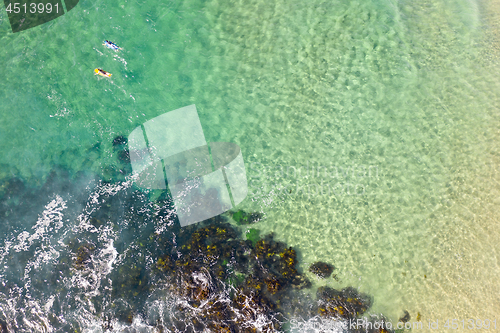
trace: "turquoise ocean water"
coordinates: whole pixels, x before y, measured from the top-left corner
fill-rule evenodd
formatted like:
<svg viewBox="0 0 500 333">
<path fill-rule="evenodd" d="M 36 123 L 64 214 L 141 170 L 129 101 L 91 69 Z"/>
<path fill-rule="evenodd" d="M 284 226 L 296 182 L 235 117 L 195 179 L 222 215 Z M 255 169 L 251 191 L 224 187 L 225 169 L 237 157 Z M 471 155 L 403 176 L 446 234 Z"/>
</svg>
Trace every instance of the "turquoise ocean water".
<svg viewBox="0 0 500 333">
<path fill-rule="evenodd" d="M 100 295 L 102 308 L 113 302 L 103 286 L 116 266 L 140 248 L 133 244 L 135 234 L 123 232 L 125 226 L 102 226 L 94 243 L 100 250 L 94 277 L 73 275 L 50 285 L 48 269 L 62 259 L 69 246 L 61 245 L 69 234 L 79 235 L 93 209 L 91 198 L 119 193 L 122 189 L 99 183 L 99 179 L 121 179 L 122 166 L 111 141 L 118 135 L 125 135 L 144 122 L 170 110 L 196 104 L 207 142 L 226 141 L 240 145 L 247 170 L 250 194 L 240 206 L 245 210 L 262 212 L 265 219 L 252 226 L 296 248 L 303 272 L 312 280 L 313 289 L 323 285 L 339 288 L 351 286 L 374 297 L 370 314 L 382 314 L 395 322 L 405 309 L 420 321 L 455 319 L 496 319 L 500 327 L 500 284 L 498 196 L 500 192 L 499 107 L 498 51 L 489 38 L 497 35 L 487 17 L 488 3 L 462 0 L 382 1 L 209 0 L 205 1 L 120 1 L 112 2 L 81 0 L 78 6 L 60 18 L 24 32 L 12 34 L 4 11 L 0 16 L 0 180 L 17 179 L 20 185 L 0 188 L 2 206 L 0 246 L 0 319 L 21 331 L 49 331 L 71 316 L 82 331 L 101 331 L 96 305 L 89 301 Z M 335 265 L 336 278 L 320 279 L 306 271 L 310 263 L 320 260 Z M 105 38 L 124 48 L 118 54 L 101 45 Z M 149 330 L 145 313 L 132 324 L 137 329 Z M 113 74 L 110 79 L 94 76 L 93 68 L 101 68 Z M 139 230 L 164 230 L 168 225 L 137 226 Z M 55 299 L 59 307 L 57 320 L 50 316 Z M 120 236 L 132 245 L 121 248 L 115 245 Z M 62 302 L 63 291 L 76 300 Z M 165 303 L 169 295 L 154 300 Z"/>
</svg>

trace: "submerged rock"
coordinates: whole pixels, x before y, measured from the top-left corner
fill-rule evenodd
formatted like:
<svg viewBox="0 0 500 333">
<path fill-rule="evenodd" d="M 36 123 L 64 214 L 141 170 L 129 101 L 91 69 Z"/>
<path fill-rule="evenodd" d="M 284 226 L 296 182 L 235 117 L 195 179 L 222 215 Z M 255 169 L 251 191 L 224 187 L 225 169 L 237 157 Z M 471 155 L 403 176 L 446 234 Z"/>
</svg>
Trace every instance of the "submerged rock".
<svg viewBox="0 0 500 333">
<path fill-rule="evenodd" d="M 115 146 L 126 145 L 128 142 L 128 138 L 122 135 L 118 135 L 120 136 L 115 137 L 113 141 L 113 146 Z"/>
<path fill-rule="evenodd" d="M 259 236 L 260 232 L 258 229 L 249 229 L 246 234 L 246 239 L 252 242 L 252 244 L 254 247 L 259 239 Z"/>
<path fill-rule="evenodd" d="M 319 287 L 317 292 L 318 304 L 319 304 L 317 313 L 323 317 L 334 318 L 353 319 L 364 313 L 371 305 L 371 301 L 367 295 L 359 294 L 354 288 L 350 287 L 338 291 L 329 287 Z"/>
<path fill-rule="evenodd" d="M 235 212 L 229 212 L 232 218 L 236 221 L 238 225 L 243 225 L 255 223 L 261 220 L 262 220 L 263 216 L 262 214 L 257 212 L 249 213 L 246 212 L 242 210 L 239 210 Z"/>
<path fill-rule="evenodd" d="M 125 148 L 125 149 L 119 151 L 118 154 L 118 158 L 121 162 L 126 163 L 130 163 L 130 157 L 129 150 Z"/>
<path fill-rule="evenodd" d="M 331 265 L 323 262 L 315 262 L 310 266 L 309 271 L 314 274 L 321 278 L 326 278 L 330 276 L 335 268 Z"/>
<path fill-rule="evenodd" d="M 109 275 L 112 281 L 112 285 L 111 294 L 114 299 L 121 299 L 134 306 L 143 302 L 152 286 L 150 283 L 150 277 L 148 272 L 146 259 L 143 253 L 139 252 L 122 257 L 122 260 Z"/>
<path fill-rule="evenodd" d="M 92 261 L 92 254 L 95 249 L 95 247 L 91 244 L 85 244 L 78 247 L 77 251 L 76 256 L 74 259 L 73 267 L 78 270 L 91 269 L 93 268 Z"/>
<path fill-rule="evenodd" d="M 294 289 L 308 287 L 309 281 L 296 270 L 297 260 L 295 250 L 280 242 L 274 241 L 271 235 L 258 240 L 258 232 L 251 233 L 249 239 L 245 241 L 238 239 L 239 233 L 228 223 L 216 221 L 212 224 L 195 228 L 195 226 L 181 229 L 176 235 L 176 242 L 167 246 L 167 252 L 156 260 L 156 268 L 161 277 L 171 283 L 172 291 L 185 300 L 190 307 L 198 309 L 197 322 L 192 319 L 185 318 L 183 323 L 176 323 L 174 331 L 186 331 L 201 332 L 206 329 L 216 332 L 273 332 L 282 327 L 277 317 L 283 317 L 280 313 L 279 299 Z M 262 326 L 256 325 L 263 317 L 266 321 Z M 182 307 L 178 310 L 184 313 L 188 308 Z M 228 293 L 228 285 L 232 291 Z"/>
<path fill-rule="evenodd" d="M 411 318 L 411 317 L 408 311 L 406 310 L 404 310 L 404 314 L 401 318 L 400 317 L 398 321 L 401 322 L 405 323 L 409 321 Z"/>
</svg>

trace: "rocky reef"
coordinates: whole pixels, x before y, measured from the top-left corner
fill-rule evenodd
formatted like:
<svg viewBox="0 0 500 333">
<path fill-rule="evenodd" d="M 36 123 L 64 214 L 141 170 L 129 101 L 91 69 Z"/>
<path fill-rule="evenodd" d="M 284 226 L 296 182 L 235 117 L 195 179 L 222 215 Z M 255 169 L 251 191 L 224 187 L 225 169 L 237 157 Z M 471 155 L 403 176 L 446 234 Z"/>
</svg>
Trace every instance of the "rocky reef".
<svg viewBox="0 0 500 333">
<path fill-rule="evenodd" d="M 258 241 L 255 246 L 248 240 L 239 239 L 237 230 L 219 217 L 201 224 L 199 229 L 185 228 L 179 231 L 179 243 L 166 245 L 169 252 L 157 259 L 156 266 L 157 274 L 171 286 L 171 291 L 186 300 L 185 305 L 181 305 L 176 309 L 180 313 L 187 313 L 196 308 L 197 316 L 183 316 L 181 320 L 175 320 L 168 329 L 177 332 L 201 332 L 207 329 L 214 332 L 251 332 L 279 330 L 280 326 L 278 307 L 273 296 L 283 291 L 298 280 L 295 276 L 300 276 L 295 269 L 294 253 L 285 248 L 283 244 L 274 241 L 270 238 Z M 277 318 L 264 320 L 259 327 L 254 325 L 261 318 Z M 293 278 L 287 278 L 293 274 Z"/>
<path fill-rule="evenodd" d="M 247 233 L 247 240 L 240 239 L 238 229 L 220 217 L 178 230 L 174 240 L 165 243 L 165 253 L 157 259 L 153 274 L 176 294 L 186 302 L 177 305 L 176 312 L 182 314 L 168 326 L 163 328 L 175 332 L 276 332 L 283 331 L 289 315 L 318 316 L 334 319 L 353 319 L 365 312 L 371 305 L 370 297 L 358 293 L 352 287 L 339 291 L 326 287 L 319 288 L 316 301 L 312 301 L 308 307 L 297 306 L 305 296 L 300 291 L 311 286 L 309 280 L 296 269 L 298 264 L 296 251 L 282 242 L 276 241 L 272 234 L 259 239 L 258 232 Z"/>
<path fill-rule="evenodd" d="M 371 303 L 369 297 L 366 295 L 359 294 L 354 288 L 350 287 L 343 289 L 339 291 L 328 287 L 320 287 L 317 292 L 317 296 L 319 303 L 318 310 L 318 314 L 323 317 L 334 318 L 353 319 L 363 314 L 370 307 Z"/>
</svg>

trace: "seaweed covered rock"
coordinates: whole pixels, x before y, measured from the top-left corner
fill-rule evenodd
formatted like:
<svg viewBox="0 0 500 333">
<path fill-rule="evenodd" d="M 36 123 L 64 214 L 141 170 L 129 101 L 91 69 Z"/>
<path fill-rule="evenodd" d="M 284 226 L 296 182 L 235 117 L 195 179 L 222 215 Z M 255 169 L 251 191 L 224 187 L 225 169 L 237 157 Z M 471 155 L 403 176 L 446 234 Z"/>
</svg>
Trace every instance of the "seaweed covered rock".
<svg viewBox="0 0 500 333">
<path fill-rule="evenodd" d="M 404 323 L 408 322 L 409 320 L 410 322 L 411 317 L 408 311 L 406 310 L 404 310 L 404 314 L 401 318 L 400 317 L 398 321 Z"/>
<path fill-rule="evenodd" d="M 0 182 L 0 198 L 1 198 L 6 194 L 10 195 L 9 196 L 9 197 L 18 195 L 24 192 L 25 188 L 25 186 L 23 182 L 19 179 L 15 178 L 9 178 L 7 179 L 1 179 Z"/>
<path fill-rule="evenodd" d="M 260 231 L 257 229 L 252 229 L 254 228 L 247 230 L 246 235 L 246 239 L 251 241 L 253 246 L 255 246 L 259 239 L 259 237 Z"/>
<path fill-rule="evenodd" d="M 129 248 L 142 249 L 136 252 L 128 252 L 121 256 L 120 260 L 114 263 L 114 268 L 108 275 L 112 281 L 111 286 L 112 287 L 111 294 L 115 299 L 120 299 L 127 303 L 133 305 L 134 311 L 138 304 L 143 303 L 147 297 L 149 291 L 153 286 L 151 283 L 151 274 L 149 268 L 149 264 L 147 252 L 141 250 L 145 248 L 146 240 L 136 241 L 131 243 Z M 124 248 L 125 246 L 123 239 L 117 239 L 115 244 L 117 249 Z"/>
<path fill-rule="evenodd" d="M 216 283 L 204 285 L 211 290 L 206 294 L 202 296 L 204 300 L 193 307 L 193 303 L 180 302 L 175 309 L 177 314 L 169 330 L 175 332 L 230 332 L 234 333 L 255 332 L 278 332 L 281 328 L 281 322 L 277 320 L 278 314 L 275 303 L 260 293 L 252 291 L 245 287 L 241 287 L 235 290 L 230 294 L 219 284 Z M 198 296 L 196 293 L 190 295 L 186 295 L 188 300 Z"/>
<path fill-rule="evenodd" d="M 271 234 L 260 239 L 258 230 L 248 232 L 246 241 L 239 238 L 240 232 L 224 220 L 216 219 L 191 226 L 171 229 L 172 238 L 164 243 L 164 252 L 157 257 L 155 268 L 158 283 L 169 286 L 169 290 L 182 300 L 174 309 L 176 315 L 167 328 L 174 332 L 273 332 L 280 331 L 282 323 L 287 321 L 285 315 L 295 314 L 311 317 L 318 315 L 325 318 L 338 319 L 353 319 L 359 316 L 369 308 L 370 302 L 366 296 L 358 293 L 352 287 L 339 291 L 326 287 L 319 287 L 316 306 L 296 306 L 304 296 L 300 289 L 310 287 L 310 283 L 306 277 L 298 271 L 297 251 L 283 243 L 275 240 Z M 334 266 L 322 263 L 316 263 L 315 272 L 323 276 L 331 275 Z"/>
<path fill-rule="evenodd" d="M 244 253 L 250 251 L 247 242 L 237 239 L 237 233 L 228 223 L 217 223 L 194 230 L 186 227 L 178 232 L 179 241 L 174 247 L 172 243 L 168 248 L 169 252 L 158 258 L 155 266 L 165 277 L 176 285 L 181 285 L 182 288 L 174 290 L 179 296 L 186 297 L 193 306 L 198 306 L 215 292 L 217 288 L 213 288 L 216 278 L 225 281 L 236 271 L 246 271 L 246 264 L 248 260 L 244 257 Z M 226 268 L 231 263 L 232 272 Z"/>
<path fill-rule="evenodd" d="M 255 223 L 261 220 L 262 220 L 263 216 L 262 214 L 257 212 L 249 213 L 246 212 L 242 210 L 239 210 L 235 212 L 230 211 L 229 213 L 233 219 L 234 220 L 236 221 L 238 225 L 245 225 Z"/>
<path fill-rule="evenodd" d="M 272 287 L 268 288 L 269 292 L 274 293 L 289 286 L 300 289 L 310 286 L 310 282 L 301 274 L 297 271 L 296 266 L 298 263 L 295 250 L 290 247 L 288 249 L 284 243 L 274 241 L 271 235 L 263 239 L 258 241 L 252 251 L 252 257 L 256 259 L 258 266 L 263 267 L 267 273 L 262 276 L 265 280 L 274 281 L 266 283 L 267 285 Z M 281 283 L 276 283 L 274 280 L 276 280 Z"/>
<path fill-rule="evenodd" d="M 115 137 L 112 143 L 113 145 L 113 149 L 117 155 L 119 162 L 119 171 L 118 169 L 119 174 L 124 175 L 130 174 L 132 170 L 131 171 L 130 158 L 130 154 L 129 150 L 126 146 L 128 142 L 128 138 L 122 135 L 118 135 L 120 136 Z"/>
<path fill-rule="evenodd" d="M 125 149 L 119 151 L 118 154 L 118 159 L 122 162 L 127 164 L 130 163 L 130 155 L 129 150 L 125 148 Z"/>
<path fill-rule="evenodd" d="M 91 244 L 84 244 L 80 246 L 79 246 L 76 252 L 76 254 L 73 261 L 73 267 L 78 270 L 91 269 L 93 268 L 92 261 L 92 254 L 95 249 L 95 247 Z"/>
<path fill-rule="evenodd" d="M 315 262 L 310 266 L 309 271 L 314 274 L 321 278 L 325 278 L 329 277 L 332 273 L 335 267 L 331 265 L 323 262 Z"/>
<path fill-rule="evenodd" d="M 281 329 L 280 322 L 275 318 L 280 316 L 276 311 L 277 309 L 276 304 L 266 297 L 263 297 L 261 293 L 251 291 L 247 288 L 240 288 L 233 298 L 234 307 L 237 311 L 235 313 L 235 332 L 275 332 Z M 259 330 L 254 323 L 258 322 L 262 321 Z M 267 317 L 272 319 L 265 322 L 262 319 Z"/>
<path fill-rule="evenodd" d="M 365 295 L 360 294 L 353 288 L 349 287 L 338 291 L 329 287 L 319 287 L 317 292 L 318 304 L 318 314 L 323 317 L 334 318 L 353 319 L 359 316 L 367 310 L 371 305 L 371 300 Z"/>
<path fill-rule="evenodd" d="M 114 147 L 126 145 L 128 142 L 128 138 L 122 135 L 119 135 L 115 137 L 112 143 Z"/>
<path fill-rule="evenodd" d="M 156 269 L 164 279 L 171 281 L 172 291 L 185 300 L 190 309 L 194 308 L 198 309 L 197 322 L 190 321 L 174 324 L 176 330 L 181 331 L 190 330 L 196 332 L 208 329 L 215 332 L 257 332 L 278 330 L 280 326 L 279 315 L 279 307 L 276 302 L 281 294 L 294 287 L 304 287 L 308 281 L 296 269 L 297 261 L 295 251 L 283 243 L 274 241 L 271 235 L 260 240 L 257 233 L 252 241 L 238 239 L 239 234 L 229 223 L 219 222 L 199 227 L 183 228 L 176 233 L 176 242 L 166 246 L 167 252 L 156 260 Z M 256 325 L 264 317 L 269 321 L 262 325 Z M 185 313 L 189 309 L 181 306 L 178 311 Z M 227 286 L 231 286 L 232 291 L 228 292 Z"/>
<path fill-rule="evenodd" d="M 116 298 L 133 299 L 144 297 L 145 293 L 150 287 L 148 280 L 149 278 L 145 266 L 135 264 L 130 261 L 119 268 L 110 275 L 113 281 L 112 296 Z"/>
</svg>

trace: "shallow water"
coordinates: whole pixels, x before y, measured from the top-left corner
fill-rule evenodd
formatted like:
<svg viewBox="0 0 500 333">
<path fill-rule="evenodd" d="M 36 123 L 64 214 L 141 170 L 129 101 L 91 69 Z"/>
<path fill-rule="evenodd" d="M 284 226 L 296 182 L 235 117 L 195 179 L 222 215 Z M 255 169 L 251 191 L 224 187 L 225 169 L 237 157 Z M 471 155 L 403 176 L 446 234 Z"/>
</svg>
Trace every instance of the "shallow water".
<svg viewBox="0 0 500 333">
<path fill-rule="evenodd" d="M 114 300 L 107 288 L 125 258 L 142 253 L 151 266 L 155 254 L 145 254 L 134 241 L 156 229 L 160 234 L 172 226 L 164 220 L 135 221 L 125 216 L 136 204 L 154 212 L 157 208 L 144 197 L 131 201 L 133 185 L 129 182 L 106 185 L 99 180 L 125 181 L 112 138 L 130 133 L 137 126 L 159 114 L 196 103 L 207 142 L 226 141 L 240 145 L 247 169 L 250 193 L 241 208 L 264 213 L 265 219 L 251 226 L 269 234 L 298 250 L 300 267 L 316 286 L 327 285 L 337 288 L 352 286 L 374 297 L 369 314 L 383 314 L 394 322 L 407 310 L 415 321 L 419 312 L 422 322 L 476 319 L 500 320 L 498 242 L 498 124 L 498 50 L 494 8 L 491 4 L 468 1 L 420 1 L 325 2 L 212 0 L 208 1 L 126 2 L 81 1 L 76 8 L 54 21 L 20 33 L 9 33 L 5 15 L 0 17 L 0 175 L 3 180 L 15 176 L 24 183 L 1 193 L 4 231 L 0 242 L 1 319 L 29 331 L 50 331 L 49 327 L 77 322 L 83 330 L 100 330 L 99 311 L 89 299 L 100 297 L 103 310 Z M 67 242 L 75 238 L 93 243 L 98 250 L 92 273 L 83 277 L 61 274 L 59 283 L 47 284 L 44 280 L 57 279 L 49 269 L 76 250 Z M 318 260 L 334 264 L 337 279 L 320 280 L 307 271 L 309 264 Z M 108 199 L 116 215 L 97 227 L 87 224 L 93 213 Z M 169 308 L 170 294 L 152 296 L 144 308 Z M 133 325 L 145 328 L 159 315 L 144 310 Z M 100 45 L 105 38 L 125 48 L 118 54 Z M 92 75 L 97 66 L 114 74 L 110 80 Z M 79 295 L 71 301 L 63 301 L 65 295 Z"/>
</svg>

